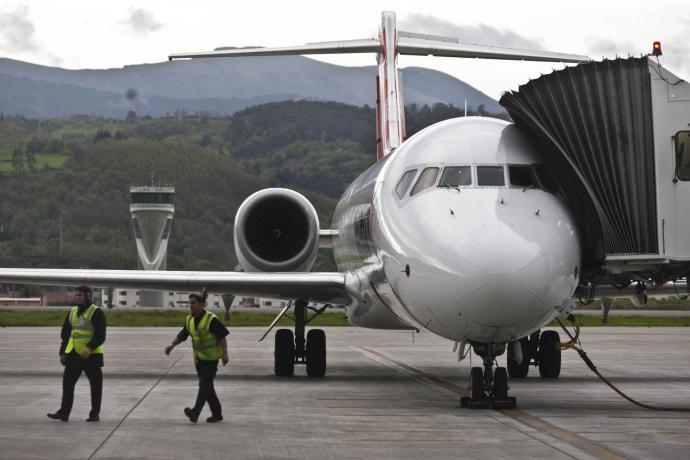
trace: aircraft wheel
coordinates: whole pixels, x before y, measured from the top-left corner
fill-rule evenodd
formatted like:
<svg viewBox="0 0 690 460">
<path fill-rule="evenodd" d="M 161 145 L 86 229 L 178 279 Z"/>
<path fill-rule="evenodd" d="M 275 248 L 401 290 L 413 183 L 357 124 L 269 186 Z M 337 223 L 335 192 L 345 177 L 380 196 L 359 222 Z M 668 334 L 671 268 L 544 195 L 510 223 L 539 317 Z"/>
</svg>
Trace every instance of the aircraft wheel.
<svg viewBox="0 0 690 460">
<path fill-rule="evenodd" d="M 306 345 L 306 367 L 307 375 L 311 377 L 323 377 L 326 372 L 326 336 L 324 331 L 319 329 L 313 329 L 308 331 Z"/>
<path fill-rule="evenodd" d="M 559 334 L 555 331 L 545 331 L 540 334 L 539 343 L 539 372 L 541 377 L 550 379 L 559 378 L 561 367 L 561 350 L 556 346 L 560 341 Z"/>
<path fill-rule="evenodd" d="M 530 359 L 529 351 L 528 338 L 526 337 L 519 340 L 523 358 L 521 363 L 518 363 L 512 359 L 513 353 L 514 342 L 509 342 L 507 356 L 507 367 L 508 373 L 511 378 L 524 378 L 528 375 Z"/>
<path fill-rule="evenodd" d="M 507 399 L 508 385 L 508 375 L 505 367 L 497 367 L 494 372 L 494 377 L 493 381 L 494 389 L 493 393 L 495 398 L 503 400 Z"/>
<path fill-rule="evenodd" d="M 293 332 L 289 329 L 280 329 L 276 331 L 275 337 L 274 360 L 274 371 L 276 376 L 292 376 L 294 373 L 294 363 L 295 345 Z"/>
<path fill-rule="evenodd" d="M 471 390 L 471 401 L 479 401 L 485 399 L 484 388 L 484 379 L 483 372 L 481 367 L 473 367 L 470 374 Z"/>
</svg>

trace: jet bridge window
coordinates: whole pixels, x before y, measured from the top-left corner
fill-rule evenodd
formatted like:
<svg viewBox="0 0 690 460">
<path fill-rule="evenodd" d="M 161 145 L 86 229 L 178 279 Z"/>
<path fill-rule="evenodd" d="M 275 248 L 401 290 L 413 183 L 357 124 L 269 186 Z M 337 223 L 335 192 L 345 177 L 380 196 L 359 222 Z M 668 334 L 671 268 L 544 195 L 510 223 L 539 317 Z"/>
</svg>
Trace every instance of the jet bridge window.
<svg viewBox="0 0 690 460">
<path fill-rule="evenodd" d="M 676 134 L 675 139 L 676 167 L 676 175 L 678 179 L 685 181 L 690 181 L 690 131 L 681 131 Z"/>
<path fill-rule="evenodd" d="M 534 188 L 538 187 L 538 184 L 532 168 L 529 166 L 509 166 L 509 171 L 510 185 L 515 187 L 526 188 Z"/>
<path fill-rule="evenodd" d="M 448 167 L 444 168 L 438 187 L 447 187 L 470 186 L 472 185 L 472 181 L 471 166 L 455 166 L 453 167 Z"/>
<path fill-rule="evenodd" d="M 405 172 L 396 187 L 396 193 L 401 200 L 404 197 L 408 190 L 417 172 L 417 169 L 413 169 Z"/>
<path fill-rule="evenodd" d="M 422 191 L 434 185 L 438 176 L 439 168 L 435 167 L 424 168 L 410 194 L 411 197 Z"/>
<path fill-rule="evenodd" d="M 505 186 L 505 182 L 504 169 L 502 166 L 478 166 L 477 169 L 478 186 Z"/>
</svg>

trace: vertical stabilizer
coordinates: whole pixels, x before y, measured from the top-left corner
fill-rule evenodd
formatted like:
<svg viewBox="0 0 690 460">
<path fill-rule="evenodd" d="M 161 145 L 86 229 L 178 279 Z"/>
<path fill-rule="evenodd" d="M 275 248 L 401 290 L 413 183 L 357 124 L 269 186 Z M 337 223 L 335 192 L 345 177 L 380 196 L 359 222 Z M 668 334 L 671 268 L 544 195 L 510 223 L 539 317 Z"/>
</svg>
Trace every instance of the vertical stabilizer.
<svg viewBox="0 0 690 460">
<path fill-rule="evenodd" d="M 397 42 L 398 38 L 395 12 L 385 11 L 382 14 L 379 36 L 380 50 L 377 56 L 379 71 L 377 83 L 377 132 L 379 136 L 377 140 L 377 158 L 380 159 L 387 155 L 401 145 L 405 137 L 404 108 L 402 102 L 401 86 L 397 63 L 398 51 Z"/>
</svg>

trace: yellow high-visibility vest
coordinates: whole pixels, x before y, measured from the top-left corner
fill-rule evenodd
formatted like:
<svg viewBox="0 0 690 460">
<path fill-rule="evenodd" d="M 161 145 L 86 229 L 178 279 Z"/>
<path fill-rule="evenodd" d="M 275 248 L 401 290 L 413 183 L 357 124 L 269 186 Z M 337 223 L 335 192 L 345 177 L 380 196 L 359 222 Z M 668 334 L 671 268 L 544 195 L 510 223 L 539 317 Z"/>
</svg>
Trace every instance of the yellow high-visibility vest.
<svg viewBox="0 0 690 460">
<path fill-rule="evenodd" d="M 197 324 L 195 319 L 192 315 L 188 315 L 186 322 L 186 327 L 189 334 L 192 338 L 193 353 L 195 361 L 204 360 L 217 360 L 222 357 L 223 351 L 221 344 L 216 337 L 210 330 L 210 324 L 213 319 L 218 317 L 214 314 L 206 311 Z"/>
<path fill-rule="evenodd" d="M 94 313 L 99 307 L 92 304 L 80 315 L 78 313 L 79 308 L 76 306 L 71 309 L 69 319 L 72 327 L 71 336 L 64 352 L 69 353 L 74 349 L 79 355 L 92 339 L 94 334 L 94 328 L 91 320 Z M 104 354 L 103 343 L 93 350 L 91 354 Z"/>
</svg>

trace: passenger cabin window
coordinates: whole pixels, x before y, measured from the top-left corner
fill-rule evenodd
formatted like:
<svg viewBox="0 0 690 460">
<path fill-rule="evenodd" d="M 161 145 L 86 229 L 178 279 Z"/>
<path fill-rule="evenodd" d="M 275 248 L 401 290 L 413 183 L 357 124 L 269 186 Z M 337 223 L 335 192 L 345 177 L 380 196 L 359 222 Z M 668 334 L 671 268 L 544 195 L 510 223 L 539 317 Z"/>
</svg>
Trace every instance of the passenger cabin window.
<svg viewBox="0 0 690 460">
<path fill-rule="evenodd" d="M 477 166 L 477 181 L 479 186 L 504 186 L 505 184 L 504 170 L 502 166 Z"/>
<path fill-rule="evenodd" d="M 444 168 L 438 187 L 449 187 L 468 186 L 472 185 L 471 166 L 458 166 L 456 167 L 448 167 Z"/>
<path fill-rule="evenodd" d="M 538 185 L 536 178 L 531 167 L 527 166 L 509 166 L 509 174 L 510 182 L 511 186 L 523 188 L 536 188 Z"/>
<path fill-rule="evenodd" d="M 404 173 L 396 187 L 396 193 L 401 200 L 404 197 L 408 190 L 417 172 L 417 169 L 413 169 L 408 171 Z"/>
<path fill-rule="evenodd" d="M 422 191 L 434 185 L 436 181 L 439 172 L 439 168 L 435 167 L 424 168 L 410 194 L 411 197 Z"/>
<path fill-rule="evenodd" d="M 679 180 L 688 181 L 690 180 L 690 131 L 681 131 L 676 134 L 675 139 L 676 170 L 676 175 Z"/>
</svg>

